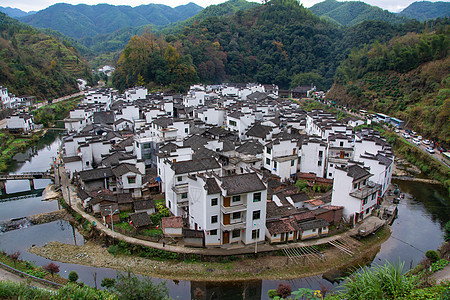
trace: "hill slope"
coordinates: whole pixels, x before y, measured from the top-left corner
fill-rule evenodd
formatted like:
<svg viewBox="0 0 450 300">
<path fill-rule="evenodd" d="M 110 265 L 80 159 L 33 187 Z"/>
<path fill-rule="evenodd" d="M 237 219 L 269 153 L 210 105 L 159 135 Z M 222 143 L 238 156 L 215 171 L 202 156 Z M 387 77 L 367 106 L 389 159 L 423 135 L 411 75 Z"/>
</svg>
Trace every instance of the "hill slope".
<svg viewBox="0 0 450 300">
<path fill-rule="evenodd" d="M 358 1 L 351 1 L 339 2 L 335 0 L 325 0 L 325 1 L 314 5 L 309 9 L 315 14 L 320 17 L 326 18 L 341 25 L 347 26 L 347 25 L 351 26 L 367 20 L 378 20 L 385 21 L 391 24 L 400 24 L 405 22 L 409 19 L 403 16 L 399 16 L 386 10 Z"/>
<path fill-rule="evenodd" d="M 341 28 L 330 22 L 322 20 L 295 0 L 273 0 L 265 5 L 259 5 L 250 9 L 237 11 L 235 14 L 223 17 L 208 17 L 185 28 L 180 33 L 167 36 L 165 40 L 185 56 L 194 67 L 201 82 L 208 83 L 217 83 L 226 80 L 234 82 L 245 82 L 276 83 L 282 88 L 300 85 L 305 81 L 310 85 L 312 81 L 320 88 L 328 89 L 332 83 L 336 68 L 352 47 L 360 47 L 362 43 L 372 43 L 375 39 L 386 41 L 399 32 L 398 28 L 381 21 L 365 21 L 353 27 Z M 137 75 L 142 74 L 144 83 L 150 86 L 160 86 L 165 81 L 155 75 L 159 66 L 154 66 L 151 72 L 145 72 L 140 66 L 148 65 L 152 59 L 151 55 L 143 56 L 135 48 L 139 37 L 127 46 L 117 69 L 114 82 L 117 88 L 122 89 L 137 83 Z M 139 73 L 132 67 L 139 66 Z M 131 60 L 139 57 L 139 63 Z M 140 43 L 147 43 L 144 39 Z"/>
<path fill-rule="evenodd" d="M 431 33 L 418 34 L 412 33 L 399 37 L 394 38 L 386 44 L 375 43 L 371 47 L 352 52 L 348 58 L 338 68 L 334 85 L 327 95 L 328 98 L 353 108 L 363 108 L 397 117 L 405 121 L 412 128 L 422 133 L 425 137 L 443 142 L 450 146 L 450 59 L 449 55 L 450 47 L 450 37 L 447 24 L 446 29 Z"/>
<path fill-rule="evenodd" d="M 119 29 L 126 27 L 135 27 L 148 24 L 164 25 L 186 19 L 201 11 L 203 8 L 193 3 L 174 8 L 160 4 L 155 4 L 143 5 L 135 7 L 127 6 L 115 6 L 107 4 L 89 5 L 82 4 L 74 5 L 59 3 L 40 11 L 33 15 L 20 18 L 19 20 L 35 27 L 44 28 L 49 28 L 59 31 L 68 36 L 76 38 L 90 37 L 99 34 L 104 34 L 111 33 Z"/>
<path fill-rule="evenodd" d="M 16 8 L 6 7 L 1 7 L 0 5 L 0 12 L 2 12 L 13 18 L 17 18 L 22 17 L 36 13 L 35 11 L 26 12 Z"/>
<path fill-rule="evenodd" d="M 418 2 L 415 2 L 411 4 L 398 14 L 403 16 L 416 19 L 422 21 L 429 19 L 434 19 L 440 17 L 440 18 L 445 17 L 450 17 L 450 2 L 437 2 L 422 1 Z"/>
<path fill-rule="evenodd" d="M 0 83 L 8 87 L 9 91 L 17 95 L 21 95 L 26 94 L 35 96 L 39 99 L 48 99 L 54 97 L 68 94 L 77 91 L 76 78 L 84 78 L 92 83 L 92 74 L 90 69 L 77 52 L 67 41 L 63 43 L 56 39 L 40 32 L 7 16 L 6 14 L 0 13 L 0 54 Z"/>
</svg>

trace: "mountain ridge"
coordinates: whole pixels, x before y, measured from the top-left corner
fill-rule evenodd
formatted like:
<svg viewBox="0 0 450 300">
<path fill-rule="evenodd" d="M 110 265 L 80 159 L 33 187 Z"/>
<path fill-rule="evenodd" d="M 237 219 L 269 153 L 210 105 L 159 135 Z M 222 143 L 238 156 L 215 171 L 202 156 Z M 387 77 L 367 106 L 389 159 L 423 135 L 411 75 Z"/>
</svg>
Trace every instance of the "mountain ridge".
<svg viewBox="0 0 450 300">
<path fill-rule="evenodd" d="M 125 5 L 117 6 L 106 4 L 89 5 L 83 4 L 74 5 L 63 3 L 55 4 L 32 15 L 18 18 L 20 21 L 38 28 L 50 28 L 58 31 L 70 37 L 79 38 L 94 36 L 98 34 L 108 34 L 125 27 L 136 27 L 149 24 L 160 25 L 164 25 L 188 18 L 204 9 L 192 2 L 178 7 L 172 8 L 166 5 L 158 4 L 154 4 L 142 5 L 135 7 Z"/>
</svg>

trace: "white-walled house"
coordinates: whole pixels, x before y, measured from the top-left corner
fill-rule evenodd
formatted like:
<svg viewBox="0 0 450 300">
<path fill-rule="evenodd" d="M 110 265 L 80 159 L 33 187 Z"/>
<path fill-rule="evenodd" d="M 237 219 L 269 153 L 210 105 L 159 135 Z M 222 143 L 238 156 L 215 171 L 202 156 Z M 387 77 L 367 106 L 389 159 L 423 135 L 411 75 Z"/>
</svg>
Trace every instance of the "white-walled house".
<svg viewBox="0 0 450 300">
<path fill-rule="evenodd" d="M 356 164 L 341 168 L 336 168 L 333 186 L 331 205 L 340 206 L 344 206 L 343 215 L 346 219 L 346 220 L 354 224 L 370 215 L 372 211 L 376 206 L 381 185 L 374 183 L 368 179 L 374 175 L 361 166 Z"/>
<path fill-rule="evenodd" d="M 69 132 L 79 132 L 88 125 L 92 124 L 93 120 L 93 113 L 92 109 L 91 109 L 86 106 L 80 106 L 70 111 L 69 116 L 68 118 L 64 119 L 65 125 L 65 129 Z"/>
<path fill-rule="evenodd" d="M 299 148 L 296 140 L 281 140 L 277 139 L 274 141 L 266 144 L 264 150 L 264 155 L 263 164 L 264 168 L 268 170 L 273 174 L 279 176 L 283 180 L 287 180 L 291 178 L 291 176 L 296 174 L 299 154 Z"/>
<path fill-rule="evenodd" d="M 225 123 L 225 110 L 217 108 L 203 108 L 196 111 L 197 118 L 202 121 L 206 124 L 209 124 L 219 126 L 223 126 Z"/>
<path fill-rule="evenodd" d="M 324 177 L 325 171 L 326 165 L 325 167 L 327 148 L 327 143 L 320 139 L 312 137 L 308 139 L 303 141 L 301 148 L 300 162 L 300 166 L 299 171 L 305 173 L 313 173 L 320 177 Z"/>
<path fill-rule="evenodd" d="M 186 217 L 189 213 L 189 199 L 192 199 L 196 197 L 195 191 L 192 195 L 188 182 L 188 177 L 192 175 L 203 173 L 210 171 L 220 174 L 221 168 L 215 158 L 204 158 L 206 159 L 182 161 L 170 161 L 166 159 L 161 162 L 161 165 L 158 164 L 158 169 L 161 169 L 159 175 L 164 183 L 164 186 L 166 205 L 175 216 L 181 216 Z"/>
<path fill-rule="evenodd" d="M 141 171 L 137 169 L 135 165 L 127 163 L 122 163 L 112 169 L 112 172 L 116 178 L 117 190 L 123 193 L 131 193 L 133 197 L 141 197 L 142 179 L 142 175 Z"/>
<path fill-rule="evenodd" d="M 234 111 L 226 116 L 226 129 L 228 130 L 237 132 L 238 135 L 240 139 L 245 139 L 245 134 L 246 132 L 255 121 L 255 115 L 250 113 L 245 114 L 239 111 Z"/>
<path fill-rule="evenodd" d="M 220 177 L 207 172 L 207 174 L 188 177 L 189 192 L 191 195 L 188 202 L 189 208 L 189 213 L 188 218 L 191 230 L 192 229 L 205 231 L 205 246 L 222 246 L 231 243 L 235 243 L 252 244 L 256 242 L 264 241 L 265 231 L 267 188 L 256 173 L 250 173 Z"/>
<path fill-rule="evenodd" d="M 24 133 L 28 133 L 32 131 L 34 129 L 34 125 L 33 116 L 29 114 L 25 113 L 21 113 L 17 115 L 12 115 L 7 118 L 7 129 L 11 131 L 19 131 Z"/>
<path fill-rule="evenodd" d="M 146 99 L 147 94 L 148 92 L 147 88 L 140 86 L 139 86 L 125 90 L 125 97 L 127 101 L 135 101 L 141 99 Z"/>
</svg>

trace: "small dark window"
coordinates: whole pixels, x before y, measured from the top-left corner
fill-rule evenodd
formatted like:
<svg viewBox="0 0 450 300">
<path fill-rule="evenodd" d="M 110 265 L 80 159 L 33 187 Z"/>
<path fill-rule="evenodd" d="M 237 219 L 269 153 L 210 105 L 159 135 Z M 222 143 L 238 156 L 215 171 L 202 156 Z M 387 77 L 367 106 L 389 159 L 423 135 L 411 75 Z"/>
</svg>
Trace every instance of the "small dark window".
<svg viewBox="0 0 450 300">
<path fill-rule="evenodd" d="M 241 196 L 239 195 L 235 196 L 233 196 L 232 201 L 233 202 L 239 202 L 241 200 Z"/>
<path fill-rule="evenodd" d="M 177 179 L 178 182 L 182 181 L 182 176 L 178 176 Z"/>
<path fill-rule="evenodd" d="M 215 230 L 211 230 L 210 233 L 211 236 L 216 236 L 217 234 L 217 229 L 213 229 Z"/>
<path fill-rule="evenodd" d="M 236 238 L 240 237 L 240 230 L 238 229 L 234 230 L 232 232 L 232 238 Z"/>
<path fill-rule="evenodd" d="M 186 199 L 187 197 L 187 193 L 182 193 L 181 196 L 182 199 Z"/>
<path fill-rule="evenodd" d="M 216 215 L 212 216 L 211 217 L 211 223 L 213 224 L 218 222 L 218 216 Z"/>
<path fill-rule="evenodd" d="M 211 206 L 215 206 L 218 205 L 218 198 L 215 198 L 211 199 Z"/>
<path fill-rule="evenodd" d="M 260 202 L 261 200 L 261 192 L 257 192 L 259 193 L 254 193 L 253 196 L 253 202 Z"/>
<path fill-rule="evenodd" d="M 253 218 L 251 219 L 255 220 L 260 219 L 260 212 L 261 214 L 260 210 L 256 210 L 258 211 L 253 211 Z"/>
</svg>

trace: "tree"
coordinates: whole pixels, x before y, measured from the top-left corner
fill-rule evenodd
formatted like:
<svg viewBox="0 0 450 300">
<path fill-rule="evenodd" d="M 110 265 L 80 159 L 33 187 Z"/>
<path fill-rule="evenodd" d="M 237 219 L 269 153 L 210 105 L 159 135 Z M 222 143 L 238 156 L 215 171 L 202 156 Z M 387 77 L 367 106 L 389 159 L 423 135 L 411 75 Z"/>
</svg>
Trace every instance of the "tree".
<svg viewBox="0 0 450 300">
<path fill-rule="evenodd" d="M 71 271 L 68 276 L 68 280 L 71 282 L 76 282 L 78 280 L 79 276 L 77 273 L 78 272 L 72 271 Z"/>
<path fill-rule="evenodd" d="M 282 298 L 286 298 L 290 296 L 292 292 L 292 289 L 290 285 L 288 284 L 284 284 L 280 282 L 278 285 L 277 289 L 276 289 L 278 296 Z"/>
<path fill-rule="evenodd" d="M 45 265 L 44 264 L 43 269 L 49 272 L 52 276 L 53 278 L 54 274 L 59 273 L 60 270 L 58 265 L 57 265 L 52 262 L 47 265 Z"/>
<path fill-rule="evenodd" d="M 128 300 L 135 300 L 144 299 L 153 300 L 166 299 L 168 296 L 168 290 L 164 281 L 157 284 L 153 284 L 150 277 L 144 276 L 140 279 L 129 271 L 126 273 L 117 272 L 117 281 L 112 290 L 117 294 L 119 299 Z"/>
<path fill-rule="evenodd" d="M 112 278 L 104 278 L 101 283 L 101 287 L 104 287 L 108 289 L 113 288 L 116 282 L 116 280 Z"/>
<path fill-rule="evenodd" d="M 14 262 L 14 266 L 16 269 L 16 264 L 21 254 L 20 250 L 15 252 L 8 255 L 13 261 Z"/>
</svg>

